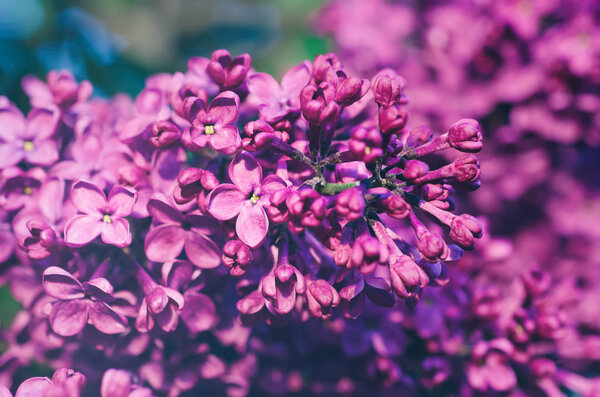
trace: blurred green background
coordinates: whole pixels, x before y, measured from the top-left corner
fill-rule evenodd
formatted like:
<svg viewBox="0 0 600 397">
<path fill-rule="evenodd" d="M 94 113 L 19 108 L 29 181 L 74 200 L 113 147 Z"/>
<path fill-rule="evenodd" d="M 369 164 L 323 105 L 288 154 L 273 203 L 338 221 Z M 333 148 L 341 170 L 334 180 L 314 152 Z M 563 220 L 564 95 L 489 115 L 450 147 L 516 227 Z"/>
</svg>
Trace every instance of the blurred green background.
<svg viewBox="0 0 600 397">
<path fill-rule="evenodd" d="M 187 59 L 192 56 L 209 56 L 214 49 L 227 48 L 234 56 L 247 51 L 253 58 L 253 66 L 258 70 L 281 76 L 284 69 L 327 50 L 330 42 L 311 33 L 307 22 L 311 13 L 319 7 L 321 0 L 85 0 L 79 1 L 57 0 L 0 0 L 0 94 L 7 96 L 23 107 L 27 101 L 20 87 L 20 79 L 29 73 L 43 78 L 49 69 L 69 68 L 78 79 L 88 79 L 94 84 L 97 95 L 113 95 L 119 91 L 134 95 L 142 88 L 145 77 L 154 73 L 184 70 Z"/>
</svg>

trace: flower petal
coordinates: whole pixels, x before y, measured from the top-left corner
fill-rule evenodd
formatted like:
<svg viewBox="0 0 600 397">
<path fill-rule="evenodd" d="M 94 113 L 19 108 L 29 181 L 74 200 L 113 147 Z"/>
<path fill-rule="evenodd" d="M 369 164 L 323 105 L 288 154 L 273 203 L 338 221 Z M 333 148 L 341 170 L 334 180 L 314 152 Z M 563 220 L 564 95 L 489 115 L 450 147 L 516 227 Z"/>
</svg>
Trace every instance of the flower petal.
<svg viewBox="0 0 600 397">
<path fill-rule="evenodd" d="M 171 305 L 167 305 L 166 309 L 156 315 L 156 321 L 160 328 L 166 332 L 170 332 L 174 331 L 177 327 L 179 318 L 177 310 Z"/>
<path fill-rule="evenodd" d="M 125 370 L 111 368 L 106 370 L 102 378 L 101 388 L 100 389 L 101 397 L 128 397 L 131 386 L 131 376 L 129 372 Z"/>
<path fill-rule="evenodd" d="M 175 259 L 181 252 L 183 248 L 185 240 L 185 231 L 178 225 L 174 225 L 163 225 L 152 228 L 146 236 L 145 241 L 145 250 L 147 258 L 153 261 L 160 262 L 164 262 Z"/>
<path fill-rule="evenodd" d="M 217 324 L 218 320 L 216 316 L 216 309 L 215 305 L 207 295 L 198 292 L 191 291 L 184 293 L 185 305 L 180 314 L 185 323 L 192 332 L 200 332 L 208 330 L 212 328 Z"/>
<path fill-rule="evenodd" d="M 64 232 L 65 236 L 64 240 L 67 245 L 73 247 L 78 247 L 86 245 L 97 237 L 102 231 L 102 221 L 95 217 L 86 215 L 77 215 L 73 217 L 66 223 Z"/>
<path fill-rule="evenodd" d="M 228 220 L 233 218 L 238 215 L 242 207 L 247 200 L 247 194 L 241 191 L 236 185 L 230 184 L 221 184 L 214 189 L 209 195 L 207 209 L 212 216 L 219 220 Z"/>
<path fill-rule="evenodd" d="M 56 142 L 49 140 L 43 140 L 34 143 L 34 149 L 29 152 L 25 152 L 25 158 L 27 162 L 35 165 L 46 166 L 51 166 L 59 159 L 59 155 Z"/>
<path fill-rule="evenodd" d="M 62 209 L 63 205 L 65 184 L 61 179 L 53 178 L 48 180 L 41 186 L 38 198 L 41 211 L 52 223 L 56 223 L 62 216 Z"/>
<path fill-rule="evenodd" d="M 240 151 L 230 164 L 228 172 L 231 180 L 244 194 L 249 194 L 257 187 L 261 184 L 262 176 L 262 168 L 254 157 L 249 153 L 245 151 Z"/>
<path fill-rule="evenodd" d="M 65 270 L 56 266 L 50 266 L 43 272 L 42 283 L 43 287 L 46 293 L 52 297 L 63 300 L 70 299 L 84 298 L 84 291 L 82 285 L 75 277 Z"/>
<path fill-rule="evenodd" d="M 99 331 L 106 334 L 117 334 L 125 331 L 127 323 L 126 318 L 116 313 L 104 302 L 96 302 L 91 304 L 89 310 L 89 315 L 92 325 Z"/>
<path fill-rule="evenodd" d="M 120 217 L 124 217 L 130 215 L 133 210 L 135 201 L 137 197 L 137 193 L 131 189 L 128 189 L 122 186 L 115 185 L 111 190 L 108 197 L 108 207 L 112 210 L 114 214 Z"/>
<path fill-rule="evenodd" d="M 0 170 L 17 164 L 25 157 L 25 152 L 13 143 L 0 143 Z"/>
<path fill-rule="evenodd" d="M 102 211 L 106 206 L 107 203 L 105 194 L 99 187 L 91 183 L 81 180 L 73 185 L 71 193 L 71 199 L 76 208 L 80 211 L 87 214 L 93 214 L 102 215 Z"/>
<path fill-rule="evenodd" d="M 11 106 L 0 109 L 0 139 L 1 139 L 7 142 L 12 142 L 18 137 L 22 137 L 26 128 L 26 122 L 22 113 L 15 106 Z"/>
<path fill-rule="evenodd" d="M 220 263 L 221 252 L 216 244 L 210 239 L 202 234 L 193 231 L 189 231 L 186 233 L 185 244 L 185 251 L 189 261 L 198 267 L 204 269 L 211 269 L 217 267 Z"/>
<path fill-rule="evenodd" d="M 265 204 L 269 204 L 269 200 L 272 194 L 278 191 L 286 188 L 285 182 L 279 176 L 275 175 L 269 175 L 263 180 L 261 185 L 259 194 L 260 198 L 260 202 Z"/>
<path fill-rule="evenodd" d="M 78 334 L 86 325 L 88 318 L 88 302 L 82 299 L 74 299 L 76 300 L 60 301 L 53 306 L 50 315 L 50 323 L 53 331 L 62 336 L 72 336 Z"/>
<path fill-rule="evenodd" d="M 258 98 L 264 104 L 276 102 L 281 93 L 281 89 L 279 83 L 270 75 L 266 73 L 256 73 L 248 77 L 247 83 L 249 92 L 254 96 Z"/>
<path fill-rule="evenodd" d="M 150 199 L 147 206 L 148 210 L 154 221 L 161 223 L 168 223 L 172 224 L 175 223 L 179 224 L 183 221 L 183 217 L 179 211 L 173 207 L 166 203 L 160 200 L 154 199 Z"/>
<path fill-rule="evenodd" d="M 102 229 L 101 238 L 104 243 L 114 245 L 118 247 L 124 247 L 130 245 L 132 241 L 132 235 L 131 237 L 129 222 L 123 218 L 115 217 L 111 217 L 111 223 L 102 222 Z"/>
<path fill-rule="evenodd" d="M 253 248 L 259 246 L 265 239 L 268 231 L 269 223 L 267 216 L 261 204 L 252 204 L 248 201 L 247 203 L 241 211 L 236 222 L 236 232 L 242 242 Z"/>
<path fill-rule="evenodd" d="M 310 79 L 310 64 L 306 61 L 301 64 L 293 67 L 286 72 L 282 78 L 281 85 L 282 90 L 290 100 L 297 102 L 293 105 L 299 106 L 299 96 L 300 92 L 308 83 Z"/>
<path fill-rule="evenodd" d="M 143 299 L 135 323 L 136 328 L 139 332 L 144 333 L 148 332 L 153 329 L 154 325 L 154 320 L 152 316 L 149 311 L 148 306 L 145 299 Z"/>
<path fill-rule="evenodd" d="M 26 137 L 37 140 L 44 140 L 50 137 L 55 133 L 60 116 L 58 109 L 53 110 L 45 108 L 34 108 L 28 113 L 26 131 L 24 137 Z"/>
<path fill-rule="evenodd" d="M 237 127 L 232 125 L 225 125 L 216 127 L 215 134 L 208 137 L 210 147 L 214 150 L 220 153 L 227 154 L 232 154 L 236 152 L 239 148 L 241 143 L 241 138 Z"/>
<path fill-rule="evenodd" d="M 226 91 L 221 93 L 211 101 L 208 111 L 209 120 L 216 124 L 229 124 L 236 120 L 238 113 L 239 99 L 238 95 L 231 91 Z"/>
<path fill-rule="evenodd" d="M 34 377 L 26 380 L 20 385 L 16 392 L 15 397 L 36 397 L 43 396 L 45 391 L 52 383 L 49 378 L 45 377 Z"/>
</svg>

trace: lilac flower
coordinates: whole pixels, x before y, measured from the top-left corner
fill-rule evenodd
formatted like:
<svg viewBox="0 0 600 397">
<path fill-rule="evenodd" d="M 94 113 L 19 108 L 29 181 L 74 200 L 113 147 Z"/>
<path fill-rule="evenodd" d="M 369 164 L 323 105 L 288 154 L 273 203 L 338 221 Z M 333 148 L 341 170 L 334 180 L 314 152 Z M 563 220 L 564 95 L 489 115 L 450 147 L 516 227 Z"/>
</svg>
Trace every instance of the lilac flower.
<svg viewBox="0 0 600 397">
<path fill-rule="evenodd" d="M 153 198 L 148 201 L 148 210 L 156 225 L 146 234 L 144 246 L 146 254 L 149 259 L 158 262 L 166 262 L 176 259 L 184 249 L 189 261 L 200 268 L 209 269 L 217 267 L 220 263 L 220 251 L 216 244 L 208 237 L 216 232 L 216 226 L 210 218 L 195 212 L 183 215 L 173 207 L 163 201 Z"/>
<path fill-rule="evenodd" d="M 233 59 L 227 50 L 217 50 L 212 53 L 210 62 L 206 65 L 206 72 L 212 79 L 216 83 L 224 90 L 231 89 L 236 87 L 243 83 L 250 68 L 251 62 L 251 58 L 249 54 L 243 54 Z"/>
<path fill-rule="evenodd" d="M 285 183 L 282 179 L 275 175 L 266 176 L 263 180 L 262 168 L 251 154 L 241 151 L 229 165 L 229 176 L 233 184 L 222 184 L 216 187 L 209 195 L 207 208 L 210 214 L 220 220 L 228 220 L 237 217 L 236 224 L 236 232 L 241 241 L 253 248 L 261 244 L 266 237 L 269 226 L 268 217 L 263 207 L 269 204 L 270 196 L 277 191 L 286 187 Z"/>
<path fill-rule="evenodd" d="M 23 160 L 32 165 L 49 166 L 55 163 L 59 156 L 56 142 L 51 139 L 55 132 L 59 118 L 58 111 L 42 108 L 35 108 L 31 110 L 26 120 L 19 110 L 11 106 L 0 108 L 0 169 L 15 165 Z"/>
<path fill-rule="evenodd" d="M 101 385 L 100 392 L 101 397 L 152 397 L 153 395 L 151 389 L 135 384 L 131 374 L 128 370 L 111 368 L 104 372 Z"/>
<path fill-rule="evenodd" d="M 22 81 L 23 90 L 30 98 L 33 107 L 43 107 L 56 105 L 62 109 L 66 109 L 78 102 L 83 102 L 87 100 L 92 92 L 92 84 L 88 81 L 82 81 L 79 85 L 72 74 L 69 70 L 61 70 L 59 71 L 50 71 L 47 76 L 47 84 L 36 78 L 31 76 L 26 76 Z"/>
<path fill-rule="evenodd" d="M 184 105 L 186 117 L 192 125 L 190 133 L 192 143 L 198 147 L 203 148 L 208 144 L 212 149 L 220 153 L 227 154 L 232 154 L 236 152 L 240 145 L 241 141 L 238 128 L 232 124 L 238 117 L 239 97 L 234 93 L 230 91 L 224 91 L 214 98 L 208 106 L 202 99 L 191 97 L 186 100 Z"/>
<path fill-rule="evenodd" d="M 72 336 L 80 333 L 87 323 L 91 324 L 99 331 L 108 334 L 116 334 L 124 331 L 127 324 L 126 318 L 116 312 L 110 307 L 110 303 L 114 301 L 113 286 L 104 278 L 95 278 L 82 284 L 68 272 L 60 268 L 53 266 L 45 270 L 43 276 L 43 286 L 47 294 L 59 300 L 53 305 L 50 317 L 50 324 L 55 332 L 63 336 Z"/>
<path fill-rule="evenodd" d="M 83 181 L 79 181 L 72 186 L 71 199 L 76 207 L 82 214 L 73 217 L 65 224 L 65 243 L 70 246 L 75 247 L 83 246 L 89 243 L 99 235 L 104 243 L 122 247 L 131 244 L 132 238 L 129 227 L 129 222 L 123 218 L 131 214 L 137 196 L 135 192 L 123 187 L 115 185 L 111 190 L 107 199 L 103 191 L 91 183 Z"/>
<path fill-rule="evenodd" d="M 281 87 L 271 75 L 264 73 L 256 73 L 251 75 L 248 79 L 248 89 L 251 94 L 258 98 L 260 102 L 259 109 L 260 114 L 267 122 L 272 123 L 277 121 L 291 113 L 298 112 L 300 108 L 299 96 L 300 92 L 309 82 L 311 73 L 310 64 L 306 62 L 289 69 L 283 76 L 281 82 Z"/>
</svg>

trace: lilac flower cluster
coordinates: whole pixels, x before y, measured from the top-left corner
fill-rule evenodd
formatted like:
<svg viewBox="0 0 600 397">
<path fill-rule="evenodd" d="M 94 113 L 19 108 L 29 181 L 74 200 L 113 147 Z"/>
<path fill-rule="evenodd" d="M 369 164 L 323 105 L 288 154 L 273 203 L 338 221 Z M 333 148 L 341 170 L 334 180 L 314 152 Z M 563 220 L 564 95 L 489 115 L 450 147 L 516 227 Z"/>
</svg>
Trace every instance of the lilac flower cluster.
<svg viewBox="0 0 600 397">
<path fill-rule="evenodd" d="M 248 394 L 252 385 L 252 368 L 263 352 L 260 333 L 271 326 L 286 327 L 355 327 L 353 320 L 379 313 L 399 313 L 418 302 L 427 286 L 442 286 L 449 281 L 447 262 L 459 259 L 482 236 L 482 224 L 470 214 L 453 215 L 455 189 L 470 191 L 478 189 L 480 172 L 476 154 L 482 147 L 482 129 L 475 119 L 459 119 L 439 135 L 423 126 L 408 129 L 404 78 L 386 68 L 370 81 L 352 76 L 334 54 L 320 55 L 286 71 L 280 83 L 268 74 L 253 71 L 248 53 L 235 57 L 220 49 L 209 58 L 190 58 L 186 73 L 152 75 L 134 101 L 121 94 L 109 100 L 92 97 L 90 82 L 78 83 L 68 71 L 51 72 L 45 82 L 30 77 L 22 82 L 33 106 L 26 117 L 5 97 L 0 98 L 0 255 L 2 278 L 22 308 L 3 337 L 9 347 L 0 357 L 0 380 L 8 386 L 30 363 L 42 363 L 58 369 L 52 378 L 32 378 L 21 383 L 15 395 L 74 396 L 100 391 L 101 396 L 177 395 L 205 390 L 233 396 Z M 379 329 L 400 336 L 405 326 L 399 323 Z M 450 162 L 438 154 L 450 151 L 458 154 Z M 394 348 L 380 341 L 382 349 Z"/>
<path fill-rule="evenodd" d="M 458 395 L 503 395 L 594 396 L 598 394 L 598 346 L 600 326 L 596 302 L 600 286 L 597 219 L 600 188 L 598 177 L 598 124 L 600 15 L 597 1 L 461 1 L 332 1 L 315 14 L 314 25 L 321 33 L 332 35 L 339 55 L 348 68 L 374 76 L 382 66 L 402 71 L 409 83 L 405 90 L 410 103 L 411 118 L 407 125 L 424 123 L 438 127 L 457 115 L 477 118 L 486 130 L 486 147 L 479 157 L 482 164 L 483 186 L 464 199 L 483 224 L 486 234 L 473 255 L 465 256 L 453 267 L 451 281 L 443 290 L 426 290 L 420 304 L 398 322 L 412 324 L 412 331 L 396 339 L 403 342 L 403 352 L 388 361 L 365 349 L 357 355 L 364 361 L 383 362 L 396 376 L 388 387 L 397 387 L 399 396 L 409 384 L 408 396 L 422 393 L 424 388 L 436 393 Z M 355 387 L 373 385 L 372 377 Z M 389 314 L 382 313 L 377 321 L 388 321 Z M 414 354 L 410 360 L 405 357 L 407 350 Z"/>
</svg>

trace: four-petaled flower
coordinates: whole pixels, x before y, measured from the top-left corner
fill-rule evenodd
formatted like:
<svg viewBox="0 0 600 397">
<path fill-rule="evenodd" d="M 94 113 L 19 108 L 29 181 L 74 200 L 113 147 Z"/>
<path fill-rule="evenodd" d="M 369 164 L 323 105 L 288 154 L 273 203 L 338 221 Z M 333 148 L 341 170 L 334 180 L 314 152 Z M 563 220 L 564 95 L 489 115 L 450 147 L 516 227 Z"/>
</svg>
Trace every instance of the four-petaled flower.
<svg viewBox="0 0 600 397">
<path fill-rule="evenodd" d="M 190 133 L 192 143 L 200 148 L 204 147 L 208 144 L 212 149 L 220 153 L 227 154 L 234 154 L 240 146 L 241 140 L 237 126 L 231 124 L 237 119 L 238 113 L 239 99 L 238 95 L 231 91 L 225 91 L 214 98 L 208 106 L 203 99 L 192 97 L 187 98 L 184 104 L 184 110 L 186 117 L 192 125 Z"/>
<path fill-rule="evenodd" d="M 253 156 L 246 152 L 242 151 L 234 158 L 229 167 L 229 176 L 234 184 L 227 183 L 217 186 L 209 195 L 207 208 L 210 214 L 219 220 L 228 220 L 237 216 L 236 225 L 236 232 L 241 241 L 253 248 L 261 244 L 267 236 L 269 222 L 263 206 L 269 205 L 271 195 L 277 191 L 286 187 L 285 183 L 278 175 L 270 175 L 263 179 L 262 174 L 262 168 Z"/>
<path fill-rule="evenodd" d="M 65 244 L 74 247 L 84 246 L 93 240 L 99 235 L 104 243 L 114 245 L 118 247 L 124 247 L 131 244 L 132 238 L 128 221 L 124 217 L 130 215 L 133 210 L 134 204 L 138 193 L 124 187 L 116 185 L 112 188 L 107 199 L 103 191 L 94 184 L 84 181 L 79 181 L 72 186 L 71 199 L 76 208 L 82 213 L 71 218 L 65 225 Z"/>
</svg>

